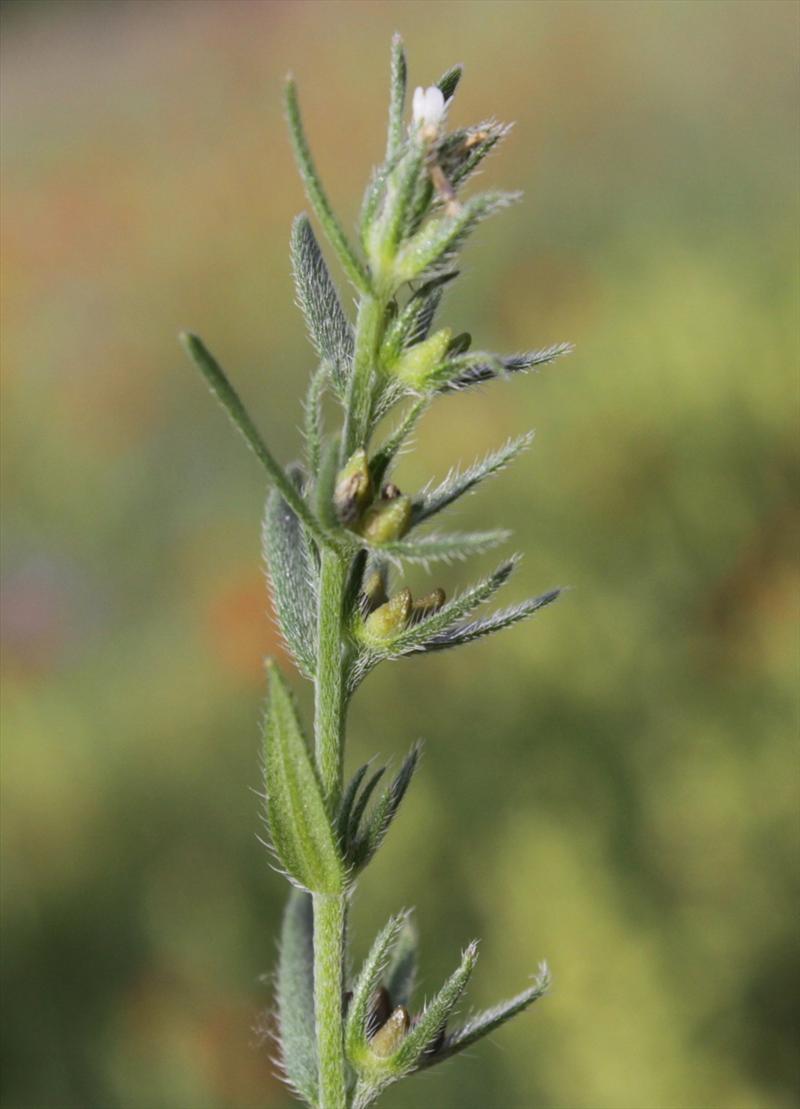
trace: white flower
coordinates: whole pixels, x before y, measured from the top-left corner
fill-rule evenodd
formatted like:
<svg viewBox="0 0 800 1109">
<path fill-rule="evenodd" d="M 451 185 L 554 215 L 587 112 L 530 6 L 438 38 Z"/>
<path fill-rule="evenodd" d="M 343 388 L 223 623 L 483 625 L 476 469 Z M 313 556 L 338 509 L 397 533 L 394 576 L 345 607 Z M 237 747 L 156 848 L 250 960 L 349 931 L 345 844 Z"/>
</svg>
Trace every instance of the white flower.
<svg viewBox="0 0 800 1109">
<path fill-rule="evenodd" d="M 425 89 L 421 87 L 416 88 L 413 97 L 413 120 L 415 125 L 422 125 L 425 131 L 436 131 L 442 121 L 445 114 L 445 101 L 442 91 L 436 86 L 432 86 Z"/>
</svg>

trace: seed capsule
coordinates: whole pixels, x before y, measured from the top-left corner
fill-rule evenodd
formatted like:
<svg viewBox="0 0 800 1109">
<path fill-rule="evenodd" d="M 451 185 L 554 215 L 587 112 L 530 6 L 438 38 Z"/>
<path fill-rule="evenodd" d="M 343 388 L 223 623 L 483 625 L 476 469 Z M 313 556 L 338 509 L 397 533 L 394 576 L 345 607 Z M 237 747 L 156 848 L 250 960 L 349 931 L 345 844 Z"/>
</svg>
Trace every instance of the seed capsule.
<svg viewBox="0 0 800 1109">
<path fill-rule="evenodd" d="M 411 620 L 415 623 L 436 612 L 440 609 L 445 602 L 446 594 L 442 588 L 437 588 L 429 594 L 420 598 L 413 604 L 411 616 Z"/>
<path fill-rule="evenodd" d="M 381 645 L 393 639 L 406 628 L 412 608 L 412 596 L 409 588 L 404 588 L 387 602 L 379 607 L 367 617 L 363 629 L 363 636 L 366 641 Z"/>
<path fill-rule="evenodd" d="M 444 359 L 453 336 L 452 330 L 448 327 L 442 329 L 427 339 L 412 346 L 402 354 L 392 371 L 398 378 L 413 389 L 420 390 L 424 389 L 431 374 Z"/>
<path fill-rule="evenodd" d="M 408 1010 L 403 1006 L 397 1006 L 384 1024 L 370 1039 L 370 1046 L 373 1052 L 380 1057 L 385 1058 L 393 1054 L 401 1045 L 407 1033 L 410 1023 Z"/>
<path fill-rule="evenodd" d="M 356 450 L 337 476 L 333 498 L 335 511 L 340 522 L 348 527 L 357 521 L 372 498 L 373 493 L 371 476 L 365 450 Z"/>
<path fill-rule="evenodd" d="M 369 1013 L 367 1018 L 366 1033 L 368 1037 L 372 1036 L 390 1019 L 393 1010 L 389 993 L 385 986 L 380 986 L 373 994 L 370 1003 Z"/>
<path fill-rule="evenodd" d="M 382 500 L 372 505 L 361 519 L 358 530 L 362 536 L 375 546 L 401 538 L 407 531 L 411 521 L 412 505 L 409 497 L 401 495 L 389 500 Z"/>
<path fill-rule="evenodd" d="M 386 603 L 388 599 L 383 575 L 377 569 L 368 575 L 363 584 L 362 589 L 365 605 L 364 605 L 366 612 L 372 612 L 380 606 Z"/>
</svg>

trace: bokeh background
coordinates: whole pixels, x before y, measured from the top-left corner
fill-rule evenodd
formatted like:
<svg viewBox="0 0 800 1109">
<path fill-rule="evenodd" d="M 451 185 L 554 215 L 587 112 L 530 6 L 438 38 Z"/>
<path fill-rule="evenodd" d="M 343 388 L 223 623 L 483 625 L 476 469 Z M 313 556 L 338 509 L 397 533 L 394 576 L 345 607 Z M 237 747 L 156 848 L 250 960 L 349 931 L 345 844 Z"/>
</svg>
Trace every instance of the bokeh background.
<svg viewBox="0 0 800 1109">
<path fill-rule="evenodd" d="M 459 124 L 494 115 L 518 124 L 483 182 L 526 190 L 526 202 L 490 222 L 467 249 L 467 273 L 446 302 L 444 321 L 501 351 L 571 339 L 577 352 L 539 375 L 450 400 L 430 414 L 398 480 L 410 489 L 533 425 L 535 449 L 460 509 L 463 526 L 513 523 L 525 558 L 508 600 L 568 583 L 570 595 L 531 623 L 462 652 L 388 666 L 369 680 L 352 713 L 350 766 L 377 751 L 397 758 L 418 735 L 428 739 L 423 771 L 354 904 L 353 938 L 357 957 L 392 910 L 415 903 L 423 942 L 423 990 L 434 989 L 474 934 L 484 938 L 470 999 L 476 1006 L 516 992 L 544 956 L 554 971 L 553 995 L 461 1060 L 387 1094 L 386 1109 L 777 1109 L 797 1105 L 798 850 L 796 718 L 798 559 L 797 483 L 798 9 L 793 3 L 296 2 L 39 0 L 4 4 L 3 83 L 4 687 L 3 706 L 3 1105 L 15 1109 L 263 1109 L 290 1105 L 258 1037 L 285 888 L 259 843 L 258 742 L 265 654 L 282 652 L 270 622 L 258 548 L 263 476 L 175 345 L 179 328 L 196 328 L 226 364 L 279 457 L 297 454 L 300 401 L 312 360 L 291 288 L 287 249 L 290 220 L 304 205 L 281 120 L 280 81 L 295 70 L 318 163 L 348 226 L 383 143 L 389 35 L 405 33 L 413 83 L 430 83 L 454 60 L 467 64 L 452 119 Z M 441 570 L 430 582 L 450 589 L 485 566 Z"/>
</svg>

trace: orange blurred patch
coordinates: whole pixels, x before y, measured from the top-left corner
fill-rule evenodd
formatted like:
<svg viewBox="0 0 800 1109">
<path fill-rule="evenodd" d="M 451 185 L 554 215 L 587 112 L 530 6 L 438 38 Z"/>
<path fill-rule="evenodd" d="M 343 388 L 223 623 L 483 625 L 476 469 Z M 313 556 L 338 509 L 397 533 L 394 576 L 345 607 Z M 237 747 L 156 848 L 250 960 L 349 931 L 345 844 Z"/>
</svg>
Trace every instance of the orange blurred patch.
<svg viewBox="0 0 800 1109">
<path fill-rule="evenodd" d="M 284 647 L 276 623 L 271 600 L 263 575 L 253 571 L 224 584 L 210 604 L 206 622 L 206 630 L 218 662 L 238 679 L 247 684 L 262 685 L 264 676 L 263 664 L 266 656 L 275 656 L 284 666 L 294 666 Z"/>
</svg>

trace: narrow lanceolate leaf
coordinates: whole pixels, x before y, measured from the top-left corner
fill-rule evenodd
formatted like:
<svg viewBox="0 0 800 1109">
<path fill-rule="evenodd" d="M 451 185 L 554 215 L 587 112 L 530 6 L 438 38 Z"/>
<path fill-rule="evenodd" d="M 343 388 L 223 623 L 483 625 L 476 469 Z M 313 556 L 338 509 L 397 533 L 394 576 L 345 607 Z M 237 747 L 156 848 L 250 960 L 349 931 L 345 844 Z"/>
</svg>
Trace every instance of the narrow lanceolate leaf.
<svg viewBox="0 0 800 1109">
<path fill-rule="evenodd" d="M 395 1077 L 399 1078 L 416 1068 L 425 1052 L 440 1033 L 461 998 L 477 962 L 477 942 L 472 942 L 463 953 L 461 964 L 417 1018 L 397 1051 L 387 1062 Z"/>
<path fill-rule="evenodd" d="M 449 68 L 437 81 L 437 85 L 444 97 L 445 101 L 452 99 L 463 73 L 463 65 L 459 63 Z"/>
<path fill-rule="evenodd" d="M 265 725 L 265 767 L 268 823 L 275 853 L 288 876 L 299 887 L 314 893 L 341 894 L 345 886 L 345 874 L 335 835 L 327 813 L 320 785 L 290 693 L 274 664 L 269 665 L 269 695 Z"/>
<path fill-rule="evenodd" d="M 303 525 L 278 490 L 273 490 L 268 497 L 262 530 L 262 544 L 270 582 L 276 615 L 284 640 L 301 670 L 308 678 L 313 678 L 315 672 L 316 632 L 318 596 L 318 572 L 316 560 Z"/>
<path fill-rule="evenodd" d="M 531 445 L 534 435 L 530 432 L 508 442 L 497 450 L 476 461 L 463 471 L 454 470 L 437 486 L 426 489 L 414 500 L 412 522 L 418 523 L 432 516 L 475 488 L 484 479 L 498 473 L 521 453 Z"/>
<path fill-rule="evenodd" d="M 548 992 L 550 984 L 550 978 L 547 966 L 543 963 L 531 987 L 512 998 L 480 1013 L 470 1017 L 463 1026 L 448 1034 L 440 1047 L 436 1051 L 422 1056 L 417 1069 L 427 1068 L 453 1056 L 494 1031 L 517 1014 L 523 1011 Z"/>
<path fill-rule="evenodd" d="M 539 596 L 501 610 L 486 617 L 451 627 L 444 632 L 429 639 L 424 648 L 425 652 L 445 649 L 462 645 L 509 627 L 531 616 L 560 597 L 561 589 L 555 589 Z"/>
<path fill-rule="evenodd" d="M 479 555 L 505 542 L 510 538 L 511 532 L 503 528 L 492 531 L 468 533 L 435 534 L 395 541 L 380 546 L 379 551 L 390 559 L 425 565 L 438 561 L 462 560 L 474 555 Z"/>
<path fill-rule="evenodd" d="M 352 860 L 355 868 L 360 869 L 367 865 L 380 846 L 397 811 L 404 797 L 417 766 L 421 755 L 421 744 L 416 744 L 404 761 L 398 773 L 379 799 L 373 810 L 366 819 L 364 828 L 360 831 L 352 850 Z"/>
<path fill-rule="evenodd" d="M 424 274 L 428 276 L 448 270 L 456 253 L 466 238 L 479 222 L 517 200 L 520 194 L 497 192 L 488 192 L 473 197 L 462 205 L 457 213 L 434 218 L 424 225 L 398 253 L 395 271 L 396 279 L 400 282 L 413 280 Z"/>
<path fill-rule="evenodd" d="M 363 265 L 355 253 L 334 213 L 317 173 L 304 132 L 295 83 L 289 77 L 285 90 L 285 102 L 288 125 L 296 160 L 309 199 L 319 220 L 347 275 L 359 291 L 367 294 L 370 290 L 370 283 Z"/>
<path fill-rule="evenodd" d="M 418 933 L 412 919 L 407 917 L 395 943 L 392 955 L 385 972 L 384 982 L 393 1006 L 401 1005 L 409 1007 L 412 1001 L 417 974 L 419 941 Z"/>
<path fill-rule="evenodd" d="M 570 353 L 574 348 L 568 343 L 559 343 L 537 351 L 531 351 L 501 358 L 482 361 L 472 359 L 470 365 L 456 373 L 442 387 L 442 391 L 452 391 L 487 382 L 494 379 L 528 371 L 550 363 L 562 355 Z"/>
<path fill-rule="evenodd" d="M 345 787 L 339 807 L 337 819 L 337 831 L 342 851 L 346 843 L 351 811 L 361 783 L 369 767 L 369 763 L 364 763 L 356 772 Z"/>
<path fill-rule="evenodd" d="M 372 996 L 379 986 L 393 947 L 402 931 L 408 916 L 406 911 L 391 918 L 376 938 L 356 980 L 348 1009 L 345 1030 L 345 1047 L 350 1060 L 357 1069 L 368 1050 L 367 1029 Z"/>
<path fill-rule="evenodd" d="M 328 366 L 323 361 L 311 376 L 304 403 L 304 420 L 303 431 L 305 442 L 306 459 L 312 484 L 316 481 L 319 469 L 323 432 L 323 400 L 328 374 Z"/>
<path fill-rule="evenodd" d="M 212 390 L 228 413 L 234 425 L 241 433 L 263 466 L 271 480 L 314 537 L 324 546 L 331 545 L 298 490 L 285 471 L 269 450 L 236 392 L 219 364 L 197 336 L 184 332 L 179 338 L 189 355 L 203 374 Z"/>
<path fill-rule="evenodd" d="M 291 255 L 297 302 L 304 315 L 310 339 L 320 357 L 330 369 L 331 376 L 338 392 L 343 392 L 352 364 L 354 344 L 352 328 L 343 311 L 332 280 L 308 218 L 302 213 L 293 222 L 291 241 Z"/>
<path fill-rule="evenodd" d="M 402 39 L 398 33 L 392 37 L 391 52 L 390 100 L 386 160 L 392 160 L 404 139 L 405 127 L 404 123 L 407 76 L 407 68 L 406 57 Z"/>
<path fill-rule="evenodd" d="M 286 1083 L 309 1104 L 316 1104 L 318 1070 L 315 1031 L 313 967 L 313 909 L 311 896 L 299 890 L 291 890 L 285 911 L 281 934 L 280 951 L 276 981 L 276 997 L 279 1034 L 280 1063 Z"/>
<path fill-rule="evenodd" d="M 390 657 L 398 657 L 403 654 L 424 649 L 431 638 L 440 634 L 459 622 L 474 609 L 489 599 L 507 580 L 516 565 L 516 559 L 510 559 L 499 566 L 494 573 L 456 596 L 440 608 L 437 612 L 409 628 L 394 639 L 389 649 Z"/>
<path fill-rule="evenodd" d="M 374 484 L 378 487 L 394 461 L 414 430 L 417 424 L 426 411 L 430 404 L 430 398 L 423 397 L 415 400 L 398 424 L 370 461 L 370 467 Z"/>
</svg>

